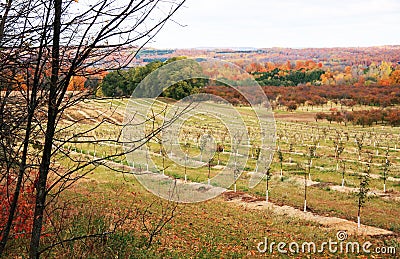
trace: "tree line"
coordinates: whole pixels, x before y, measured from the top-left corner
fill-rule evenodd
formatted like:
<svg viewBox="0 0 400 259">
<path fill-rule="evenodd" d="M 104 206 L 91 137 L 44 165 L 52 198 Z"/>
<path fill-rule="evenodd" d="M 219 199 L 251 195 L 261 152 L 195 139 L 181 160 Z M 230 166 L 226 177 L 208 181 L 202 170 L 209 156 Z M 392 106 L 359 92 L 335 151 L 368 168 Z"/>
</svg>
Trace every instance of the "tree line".
<svg viewBox="0 0 400 259">
<path fill-rule="evenodd" d="M 295 86 L 308 83 L 312 84 L 316 84 L 320 79 L 321 75 L 325 73 L 323 70 L 319 69 L 309 71 L 303 70 L 297 70 L 283 71 L 278 68 L 273 69 L 273 70 L 265 72 L 258 72 L 254 73 L 259 84 L 263 86 Z"/>
<path fill-rule="evenodd" d="M 337 111 L 337 109 L 331 109 L 331 113 L 326 113 L 320 112 L 315 115 L 315 121 L 325 119 L 331 123 L 333 121 L 339 123 L 343 123 L 346 125 L 351 122 L 356 125 L 367 126 L 371 126 L 375 123 L 376 124 L 380 123 L 384 124 L 388 124 L 392 126 L 400 126 L 400 109 L 374 109 L 370 110 L 348 111 Z"/>
<path fill-rule="evenodd" d="M 280 106 L 293 106 L 294 111 L 298 106 L 305 106 L 311 109 L 315 106 L 324 106 L 330 101 L 341 106 L 352 107 L 356 105 L 363 105 L 379 107 L 388 107 L 400 104 L 400 86 L 366 86 L 360 87 L 344 85 L 338 86 L 332 86 L 326 85 L 324 86 L 293 86 L 289 87 L 271 86 L 263 86 L 262 88 L 270 101 L 272 108 L 276 108 Z M 207 86 L 200 91 L 223 97 L 231 103 L 235 105 L 247 105 L 249 102 L 237 91 L 231 87 L 223 86 Z M 258 98 L 255 94 L 251 98 Z"/>
<path fill-rule="evenodd" d="M 149 63 L 144 66 L 139 66 L 127 69 L 128 70 L 119 70 L 108 73 L 103 79 L 101 86 L 103 95 L 110 97 L 126 97 L 131 96 L 132 93 L 147 76 L 152 73 L 157 73 L 156 70 L 166 65 L 176 61 L 186 59 L 186 57 L 175 57 L 162 62 L 157 60 Z M 199 92 L 199 89 L 206 85 L 208 80 L 204 79 L 190 79 L 181 81 L 177 80 L 180 76 L 189 75 L 196 68 L 190 67 L 186 67 L 179 71 L 179 76 L 175 73 L 162 73 L 162 75 L 155 74 L 157 75 L 151 78 L 158 81 L 151 84 L 161 84 L 164 89 L 161 96 L 178 100 L 193 94 Z M 151 89 L 144 89 L 148 91 L 147 96 L 151 96 Z"/>
</svg>

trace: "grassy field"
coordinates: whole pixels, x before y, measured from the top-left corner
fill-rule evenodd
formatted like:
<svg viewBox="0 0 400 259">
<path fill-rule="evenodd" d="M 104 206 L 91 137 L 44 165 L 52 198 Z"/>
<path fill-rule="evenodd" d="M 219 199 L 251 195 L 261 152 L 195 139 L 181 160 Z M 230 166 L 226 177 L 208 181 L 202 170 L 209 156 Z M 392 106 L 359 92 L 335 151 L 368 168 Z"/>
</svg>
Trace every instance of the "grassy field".
<svg viewBox="0 0 400 259">
<path fill-rule="evenodd" d="M 71 215 L 64 220 L 82 231 L 90 220 L 95 226 L 107 229 L 117 225 L 117 231 L 101 244 L 95 242 L 91 244 L 75 242 L 70 245 L 55 249 L 51 253 L 67 255 L 71 257 L 91 257 L 147 258 L 239 258 L 311 256 L 316 257 L 330 257 L 329 251 L 313 254 L 283 254 L 276 252 L 264 254 L 257 251 L 257 244 L 267 237 L 269 242 L 302 242 L 306 241 L 318 243 L 335 239 L 337 230 L 293 216 L 282 216 L 271 210 L 254 210 L 240 207 L 227 200 L 225 195 L 204 202 L 192 204 L 179 204 L 172 219 L 153 240 L 151 246 L 147 248 L 149 233 L 144 226 L 156 226 L 163 214 L 161 209 L 171 205 L 145 190 L 132 174 L 119 173 L 100 165 L 62 195 L 62 200 L 70 201 Z M 359 126 L 322 122 L 315 122 L 314 115 L 318 108 L 308 111 L 302 108 L 295 112 L 275 111 L 276 120 L 275 149 L 282 152 L 282 177 L 280 176 L 281 162 L 277 154 L 272 157 L 271 170 L 273 176 L 269 182 L 269 199 L 271 203 L 303 209 L 304 177 L 311 178 L 315 183 L 307 187 L 307 210 L 319 215 L 357 221 L 357 196 L 351 191 L 356 191 L 360 183 L 360 175 L 366 171 L 368 161 L 372 177 L 369 184 L 372 193 L 362 211 L 362 224 L 393 231 L 393 235 L 382 237 L 378 236 L 350 235 L 348 241 L 370 242 L 375 246 L 393 246 L 400 251 L 400 152 L 400 129 L 382 125 L 363 128 Z M 199 135 L 211 134 L 216 142 L 224 146 L 224 151 L 215 156 L 211 164 L 211 177 L 215 176 L 227 163 L 235 148 L 225 126 L 213 117 L 203 114 L 186 120 L 177 136 L 177 144 L 192 158 L 201 155 Z M 88 130 L 104 116 L 118 124 L 123 121 L 127 99 L 94 100 L 74 108 L 66 117 L 63 124 L 67 125 L 79 119 L 79 123 L 69 129 L 70 135 L 79 130 Z M 193 182 L 206 182 L 209 174 L 207 160 L 201 168 L 186 168 L 173 162 L 170 149 L 153 138 L 147 145 L 149 158 L 156 166 L 152 171 L 183 180 L 187 171 L 187 180 Z M 265 179 L 254 188 L 247 187 L 250 176 L 256 169 L 256 155 L 252 155 L 261 142 L 254 114 L 248 107 L 237 107 L 253 139 L 246 144 L 250 153 L 243 172 L 237 180 L 237 193 L 244 193 L 260 199 L 265 199 Z M 116 155 L 124 150 L 120 144 L 111 142 L 66 144 L 64 148 L 73 152 L 74 156 L 106 157 L 111 163 L 133 166 L 132 162 Z M 95 133 L 88 136 L 80 136 L 77 140 L 100 139 L 114 139 L 122 127 L 105 123 L 95 129 Z M 383 173 L 387 149 L 390 163 L 386 185 L 386 193 L 383 193 Z M 308 176 L 307 162 L 311 145 L 316 145 L 316 153 Z M 342 142 L 344 149 L 339 159 L 335 159 L 335 146 L 338 141 Z M 344 184 L 349 189 L 339 188 L 342 183 L 342 167 L 337 168 L 338 161 L 345 161 Z M 154 107 L 156 113 L 163 110 L 165 103 L 158 101 Z M 142 161 L 135 163 L 135 168 L 146 168 Z M 67 168 L 70 164 L 61 158 L 59 163 Z M 362 136 L 361 152 L 356 142 Z M 118 225 L 118 218 L 124 218 L 124 222 Z M 79 211 L 84 213 L 78 218 L 75 214 Z"/>
</svg>

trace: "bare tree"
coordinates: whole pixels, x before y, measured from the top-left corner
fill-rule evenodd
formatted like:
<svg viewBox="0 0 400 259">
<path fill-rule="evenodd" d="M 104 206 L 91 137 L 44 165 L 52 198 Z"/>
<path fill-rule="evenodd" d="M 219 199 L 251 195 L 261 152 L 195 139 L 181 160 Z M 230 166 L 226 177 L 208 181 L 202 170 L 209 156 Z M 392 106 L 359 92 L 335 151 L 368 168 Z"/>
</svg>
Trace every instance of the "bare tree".
<svg viewBox="0 0 400 259">
<path fill-rule="evenodd" d="M 313 160 L 312 159 L 316 157 L 316 153 L 317 145 L 318 144 L 314 143 L 308 147 L 309 152 L 308 157 L 307 163 L 308 173 L 308 177 L 311 182 L 311 169 Z"/>
<path fill-rule="evenodd" d="M 341 162 L 340 166 L 342 170 L 341 175 L 342 173 L 342 181 L 341 186 L 344 187 L 345 181 L 346 166 L 346 162 L 345 160 L 341 160 Z"/>
<path fill-rule="evenodd" d="M 217 158 L 218 162 L 217 160 L 217 165 L 221 164 L 220 163 L 220 155 L 224 150 L 224 146 L 225 145 L 218 143 L 216 149 L 217 154 Z"/>
<path fill-rule="evenodd" d="M 234 133 L 232 139 L 232 146 L 231 144 L 232 153 L 234 156 L 234 168 L 233 172 L 234 182 L 234 192 L 238 191 L 237 190 L 237 181 L 240 175 L 240 171 L 237 164 L 238 163 L 239 149 L 241 143 L 244 136 L 244 133 L 238 131 Z"/>
<path fill-rule="evenodd" d="M 172 220 L 177 209 L 178 204 L 169 200 L 165 201 L 159 199 L 150 204 L 141 215 L 142 224 L 148 236 L 146 247 L 149 248 L 153 243 L 155 238 L 159 235 L 166 225 L 166 224 Z M 155 219 L 151 216 L 155 215 Z M 173 192 L 175 190 L 170 190 Z"/>
<path fill-rule="evenodd" d="M 383 170 L 383 178 L 384 184 L 383 189 L 386 194 L 386 183 L 388 176 L 389 169 L 391 164 L 389 158 L 389 146 L 386 150 L 385 154 L 385 158 Z"/>
<path fill-rule="evenodd" d="M 265 176 L 266 174 L 266 201 L 268 204 L 269 200 L 269 181 L 270 181 L 272 176 L 271 175 L 270 169 L 269 167 L 266 171 Z"/>
<path fill-rule="evenodd" d="M 370 179 L 371 165 L 372 156 L 371 155 L 367 164 L 367 168 L 363 174 L 359 176 L 360 181 L 359 188 L 358 192 L 356 194 L 358 202 L 357 222 L 358 230 L 361 226 L 361 210 L 364 206 L 368 198 L 369 186 Z"/>
<path fill-rule="evenodd" d="M 187 166 L 188 156 L 190 148 L 189 137 L 189 131 L 187 130 L 183 130 L 183 142 L 184 160 L 184 181 L 187 182 Z"/>
<path fill-rule="evenodd" d="M 337 135 L 334 141 L 335 152 L 336 166 L 336 171 L 340 170 L 339 169 L 339 166 L 340 156 L 343 152 L 345 147 L 344 146 L 344 142 L 343 144 L 341 133 L 338 131 L 337 130 Z"/>
<path fill-rule="evenodd" d="M 280 147 L 279 146 L 277 151 L 278 153 L 278 157 L 280 165 L 280 176 L 282 180 L 283 177 L 283 154 L 281 150 L 280 151 Z"/>
<path fill-rule="evenodd" d="M 361 158 L 362 150 L 364 142 L 364 133 L 363 133 L 359 136 L 355 135 L 355 142 L 357 147 L 358 153 L 358 160 L 361 161 Z"/>
<path fill-rule="evenodd" d="M 91 96 L 88 91 L 68 92 L 72 79 L 77 76 L 87 77 L 104 71 L 118 69 L 128 66 L 139 50 L 150 41 L 171 17 L 183 4 L 186 0 L 168 1 L 155 0 L 127 1 L 106 0 L 86 2 L 56 0 L 52 1 L 41 1 L 37 0 L 17 1 L 9 0 L 0 6 L 0 68 L 1 150 L 0 155 L 2 168 L 0 181 L 3 185 L 8 175 L 16 181 L 15 188 L 8 190 L 12 198 L 6 223 L 1 223 L 0 257 L 2 255 L 9 239 L 17 206 L 20 199 L 21 186 L 28 179 L 35 182 L 36 198 L 29 253 L 29 258 L 38 258 L 41 252 L 40 243 L 46 208 L 48 204 L 56 199 L 61 192 L 100 164 L 112 168 L 103 161 L 122 156 L 126 151 L 115 152 L 102 158 L 95 158 L 82 155 L 78 157 L 64 147 L 70 144 L 106 143 L 122 144 L 121 134 L 115 134 L 112 139 L 89 139 L 93 131 L 106 124 L 117 127 L 121 133 L 122 125 L 108 119 L 102 114 L 94 117 L 99 122 L 85 130 L 75 126 L 87 118 L 76 120 L 69 124 L 62 123 L 68 110 Z M 61 169 L 55 164 L 55 159 L 61 156 L 72 161 L 70 167 Z M 143 139 L 150 140 L 163 129 L 158 128 Z M 37 178 L 33 180 L 31 172 L 37 172 Z M 11 132 L 14 139 L 8 138 Z"/>
<path fill-rule="evenodd" d="M 297 162 L 296 164 L 296 168 L 299 172 L 304 174 L 304 192 L 303 211 L 306 212 L 307 210 L 307 171 L 303 166 L 301 162 Z"/>
</svg>

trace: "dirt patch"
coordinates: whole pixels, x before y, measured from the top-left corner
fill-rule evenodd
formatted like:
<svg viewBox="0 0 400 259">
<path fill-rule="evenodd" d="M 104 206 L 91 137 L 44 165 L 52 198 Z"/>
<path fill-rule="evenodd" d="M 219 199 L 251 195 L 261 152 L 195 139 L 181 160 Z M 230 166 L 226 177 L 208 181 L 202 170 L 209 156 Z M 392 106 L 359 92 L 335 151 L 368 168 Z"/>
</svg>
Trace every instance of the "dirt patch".
<svg viewBox="0 0 400 259">
<path fill-rule="evenodd" d="M 305 181 L 304 177 L 291 177 L 287 180 L 292 181 L 297 185 L 304 186 Z M 320 182 L 310 180 L 308 176 L 307 175 L 306 185 L 309 186 L 314 186 L 320 184 Z"/>
<path fill-rule="evenodd" d="M 264 200 L 260 200 L 260 198 L 256 198 L 247 194 L 243 192 L 235 192 L 230 191 L 224 193 L 224 197 L 227 201 L 235 204 L 238 206 L 243 207 L 247 209 L 266 210 L 270 210 L 279 215 L 287 216 L 306 220 L 318 223 L 325 227 L 332 229 L 344 231 L 351 235 L 380 236 L 393 235 L 395 234 L 391 231 L 371 226 L 363 225 L 359 228 L 357 227 L 357 223 L 348 220 L 335 217 L 320 216 L 311 212 L 304 212 L 300 210 L 286 205 L 280 206 Z"/>
<path fill-rule="evenodd" d="M 333 185 L 334 185 L 334 183 L 328 182 L 320 182 L 316 184 L 315 183 L 314 187 L 324 188 L 329 187 Z"/>
<path fill-rule="evenodd" d="M 315 122 L 315 112 L 301 112 L 303 113 L 298 112 L 294 112 L 292 113 L 274 113 L 274 115 L 275 119 L 283 121 L 296 122 Z"/>
<path fill-rule="evenodd" d="M 314 181 L 307 179 L 307 186 L 312 186 L 318 188 L 330 188 L 330 190 L 344 193 L 349 194 L 354 194 L 358 192 L 360 190 L 357 188 L 349 187 L 345 186 L 335 185 L 335 183 L 327 182 L 320 182 Z M 385 192 L 376 189 L 372 189 L 368 192 L 368 196 L 374 197 L 379 197 L 383 199 L 389 200 L 400 201 L 400 193 L 392 190 Z M 293 176 L 288 178 L 288 181 L 292 181 L 293 182 L 297 185 L 304 186 L 304 178 L 302 177 L 293 177 Z"/>
</svg>

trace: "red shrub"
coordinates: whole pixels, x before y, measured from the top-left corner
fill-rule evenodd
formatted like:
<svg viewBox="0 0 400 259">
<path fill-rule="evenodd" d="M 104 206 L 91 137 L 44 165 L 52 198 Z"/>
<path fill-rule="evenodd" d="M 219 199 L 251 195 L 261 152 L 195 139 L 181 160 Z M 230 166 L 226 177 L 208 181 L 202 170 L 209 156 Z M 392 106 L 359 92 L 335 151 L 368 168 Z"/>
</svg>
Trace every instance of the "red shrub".
<svg viewBox="0 0 400 259">
<path fill-rule="evenodd" d="M 19 197 L 18 203 L 13 222 L 12 230 L 10 235 L 17 238 L 24 236 L 31 231 L 33 220 L 34 211 L 35 203 L 35 199 L 34 182 L 28 180 L 23 183 Z M 0 205 L 1 210 L 0 217 L 0 232 L 3 230 L 4 226 L 8 219 L 10 211 L 10 206 L 12 201 L 14 197 L 14 191 L 16 184 L 17 179 L 10 176 L 8 176 L 6 181 L 0 185 L 0 198 L 1 196 Z"/>
</svg>

